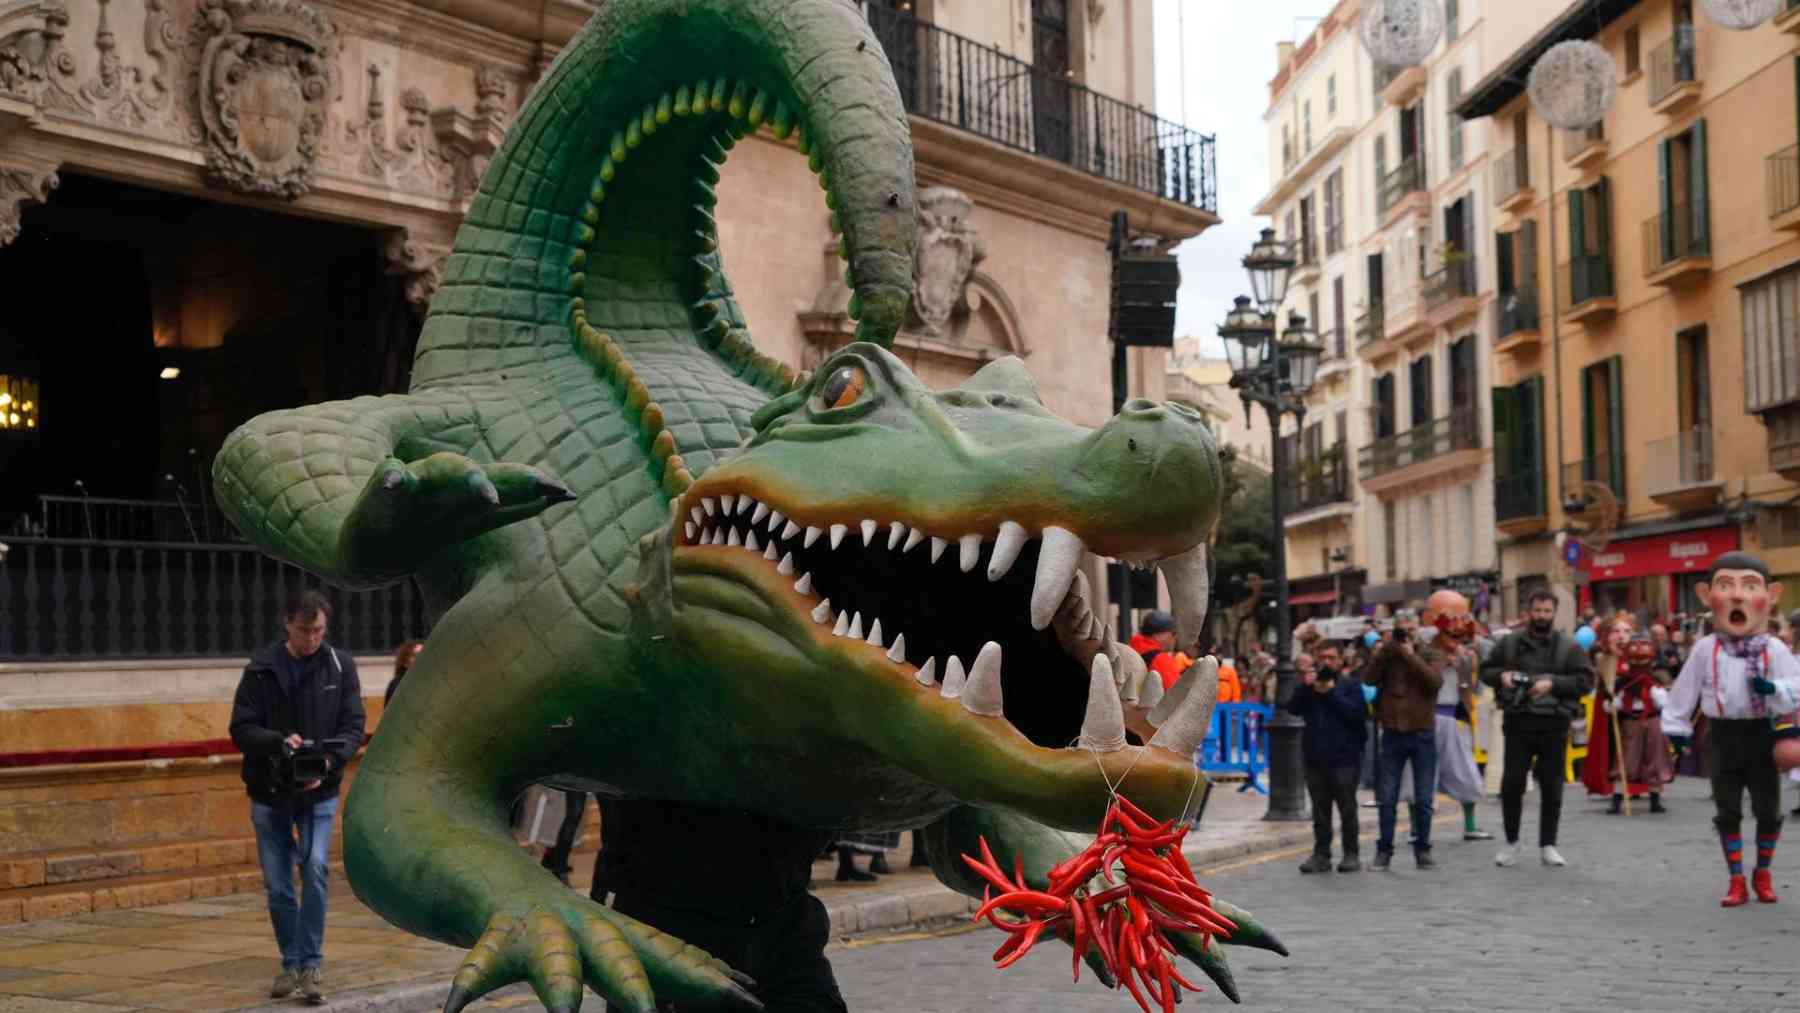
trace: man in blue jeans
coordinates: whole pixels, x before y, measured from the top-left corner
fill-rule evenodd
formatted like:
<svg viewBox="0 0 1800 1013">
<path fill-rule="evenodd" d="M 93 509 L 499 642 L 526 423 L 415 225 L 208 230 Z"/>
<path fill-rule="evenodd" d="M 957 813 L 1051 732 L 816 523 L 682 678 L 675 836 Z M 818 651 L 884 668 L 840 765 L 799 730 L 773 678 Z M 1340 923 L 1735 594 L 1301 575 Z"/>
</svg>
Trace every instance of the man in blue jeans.
<svg viewBox="0 0 1800 1013">
<path fill-rule="evenodd" d="M 272 985 L 271 998 L 286 998 L 298 991 L 309 1003 L 323 1004 L 321 965 L 329 886 L 328 857 L 343 771 L 363 739 L 365 717 L 354 659 L 324 643 L 330 607 L 321 593 L 307 590 L 291 599 L 284 610 L 285 637 L 257 651 L 245 669 L 234 698 L 229 734 L 243 754 L 242 777 L 252 803 L 252 816 L 273 928 L 282 958 L 282 970 Z M 297 865 L 303 890 L 296 899 L 294 881 Z"/>
<path fill-rule="evenodd" d="M 1442 683 L 1442 664 L 1433 664 L 1424 656 L 1430 649 L 1418 642 L 1418 615 L 1411 610 L 1401 610 L 1396 616 L 1393 638 L 1379 649 L 1364 672 L 1364 682 L 1376 688 L 1376 717 L 1380 732 L 1378 768 L 1379 831 L 1374 869 L 1389 869 L 1393 855 L 1398 803 L 1405 769 L 1410 762 L 1413 776 L 1412 823 L 1414 833 L 1413 846 L 1417 868 L 1434 868 L 1430 837 L 1437 769 L 1435 700 Z"/>
</svg>

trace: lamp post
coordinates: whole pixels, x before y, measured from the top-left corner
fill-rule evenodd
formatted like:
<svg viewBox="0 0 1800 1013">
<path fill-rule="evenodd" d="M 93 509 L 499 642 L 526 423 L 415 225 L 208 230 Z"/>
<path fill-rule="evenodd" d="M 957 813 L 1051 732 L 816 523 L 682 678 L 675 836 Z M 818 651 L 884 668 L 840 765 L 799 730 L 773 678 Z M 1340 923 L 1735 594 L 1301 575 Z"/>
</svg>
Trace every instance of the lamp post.
<svg viewBox="0 0 1800 1013">
<path fill-rule="evenodd" d="M 1276 594 L 1276 712 L 1269 722 L 1269 802 L 1265 820 L 1292 821 L 1307 819 L 1300 737 L 1303 722 L 1283 707 L 1295 689 L 1296 676 L 1291 657 L 1291 621 L 1285 553 L 1285 513 L 1283 496 L 1288 460 L 1280 435 L 1282 417 L 1291 413 L 1302 426 L 1306 410 L 1304 398 L 1313 386 L 1323 348 L 1303 317 L 1293 312 L 1277 338 L 1275 311 L 1285 299 L 1289 278 L 1297 262 L 1290 243 L 1277 240 L 1273 229 L 1265 229 L 1244 262 L 1256 301 L 1239 295 L 1218 334 L 1225 340 L 1233 371 L 1232 381 L 1248 411 L 1251 401 L 1262 405 L 1267 412 L 1272 440 L 1273 576 Z"/>
</svg>

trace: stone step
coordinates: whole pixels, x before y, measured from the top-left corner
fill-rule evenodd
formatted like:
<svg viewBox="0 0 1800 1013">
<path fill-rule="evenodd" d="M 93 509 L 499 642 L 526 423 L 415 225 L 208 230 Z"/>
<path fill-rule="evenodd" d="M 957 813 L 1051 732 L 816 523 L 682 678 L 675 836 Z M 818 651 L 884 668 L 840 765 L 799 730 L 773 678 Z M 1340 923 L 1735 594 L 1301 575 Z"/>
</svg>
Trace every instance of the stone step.
<svg viewBox="0 0 1800 1013">
<path fill-rule="evenodd" d="M 120 877 L 103 880 L 34 886 L 0 890 L 0 924 L 38 921 L 88 913 L 175 903 L 263 889 L 262 876 L 252 851 L 252 860 L 229 866 Z M 344 870 L 341 859 L 332 860 L 333 876 L 341 879 Z"/>
</svg>

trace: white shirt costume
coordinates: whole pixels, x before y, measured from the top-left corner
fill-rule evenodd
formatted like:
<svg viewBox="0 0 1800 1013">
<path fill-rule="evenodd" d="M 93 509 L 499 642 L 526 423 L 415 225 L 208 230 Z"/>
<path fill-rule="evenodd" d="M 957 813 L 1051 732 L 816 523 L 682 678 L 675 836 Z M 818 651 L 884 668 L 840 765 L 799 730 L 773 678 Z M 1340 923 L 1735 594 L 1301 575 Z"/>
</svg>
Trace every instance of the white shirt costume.
<svg viewBox="0 0 1800 1013">
<path fill-rule="evenodd" d="M 1748 660 L 1732 656 L 1719 644 L 1717 633 L 1701 638 L 1695 645 L 1671 690 L 1661 718 L 1665 735 L 1691 737 L 1693 733 L 1692 715 L 1696 706 L 1709 718 L 1738 719 L 1764 718 L 1793 712 L 1800 707 L 1800 663 L 1784 643 L 1771 635 L 1766 642 L 1767 670 L 1763 675 L 1777 686 L 1775 694 L 1764 696 L 1755 693 L 1750 684 Z"/>
</svg>

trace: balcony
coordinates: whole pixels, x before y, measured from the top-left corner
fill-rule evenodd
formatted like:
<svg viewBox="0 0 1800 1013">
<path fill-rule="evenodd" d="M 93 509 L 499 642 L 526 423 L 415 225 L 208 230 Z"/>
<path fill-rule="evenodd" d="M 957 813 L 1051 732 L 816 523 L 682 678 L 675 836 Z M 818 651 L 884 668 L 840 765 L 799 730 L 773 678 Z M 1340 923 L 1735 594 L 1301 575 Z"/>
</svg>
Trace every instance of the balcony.
<svg viewBox="0 0 1800 1013">
<path fill-rule="evenodd" d="M 1535 201 L 1535 194 L 1530 181 L 1529 166 L 1518 161 L 1515 150 L 1510 150 L 1498 156 L 1491 166 L 1491 183 L 1496 206 L 1502 213 L 1515 214 L 1529 209 Z"/>
<path fill-rule="evenodd" d="M 1541 340 L 1539 310 L 1535 279 L 1528 279 L 1520 290 L 1501 295 L 1495 319 L 1495 353 L 1500 354 L 1518 354 L 1537 347 Z"/>
<path fill-rule="evenodd" d="M 1625 464 L 1623 451 L 1602 459 L 1573 461 L 1563 466 L 1560 478 L 1564 512 L 1572 518 L 1590 526 L 1602 519 L 1601 515 L 1609 508 L 1606 499 L 1610 495 L 1612 518 L 1615 522 L 1621 514 L 1625 499 Z"/>
<path fill-rule="evenodd" d="M 1381 84 L 1379 91 L 1382 101 L 1396 108 L 1403 108 L 1424 93 L 1427 81 L 1425 69 L 1419 66 L 1410 66 L 1386 76 L 1385 82 Z"/>
<path fill-rule="evenodd" d="M 1666 439 L 1648 444 L 1643 472 L 1646 491 L 1651 499 L 1675 512 L 1686 512 L 1707 509 L 1717 505 L 1724 482 L 1715 472 L 1713 432 L 1710 426 L 1694 426 Z"/>
<path fill-rule="evenodd" d="M 1396 349 L 1386 341 L 1386 316 L 1384 303 L 1376 301 L 1356 320 L 1355 329 L 1356 352 L 1359 356 L 1370 361 L 1377 361 L 1391 355 Z"/>
<path fill-rule="evenodd" d="M 1290 529 L 1310 526 L 1336 518 L 1350 516 L 1354 511 L 1347 466 L 1341 446 L 1300 462 L 1293 467 L 1286 482 L 1280 486 L 1286 515 L 1285 526 Z"/>
<path fill-rule="evenodd" d="M 1561 131 L 1563 143 L 1565 161 L 1576 170 L 1585 173 L 1597 169 L 1606 162 L 1609 152 L 1609 145 L 1603 122 L 1583 129 L 1566 129 Z"/>
<path fill-rule="evenodd" d="M 1692 26 L 1677 26 L 1676 34 L 1649 53 L 1649 101 L 1653 111 L 1666 115 L 1678 115 L 1699 97 L 1700 85 L 1696 70 L 1695 51 Z"/>
<path fill-rule="evenodd" d="M 1315 378 L 1314 391 L 1322 391 L 1333 378 L 1351 373 L 1354 362 L 1349 353 L 1350 336 L 1344 328 L 1337 328 L 1320 334 L 1324 349 Z"/>
<path fill-rule="evenodd" d="M 1317 235 L 1308 228 L 1302 231 L 1300 238 L 1292 243 L 1297 262 L 1290 280 L 1290 286 L 1306 286 L 1317 281 L 1321 272 L 1321 261 L 1319 254 Z"/>
<path fill-rule="evenodd" d="M 1800 146 L 1790 146 L 1770 156 L 1765 161 L 1765 185 L 1768 214 L 1772 224 L 1779 229 L 1800 232 Z"/>
<path fill-rule="evenodd" d="M 1345 243 L 1345 232 L 1343 222 L 1339 220 L 1334 222 L 1328 221 L 1324 229 L 1325 243 L 1324 253 L 1327 258 L 1342 251 Z"/>
<path fill-rule="evenodd" d="M 1479 306 L 1477 261 L 1474 255 L 1457 251 L 1446 256 L 1444 265 L 1423 278 L 1423 293 L 1427 316 L 1433 328 L 1448 327 L 1459 321 L 1475 314 Z"/>
<path fill-rule="evenodd" d="M 1651 284 L 1667 287 L 1678 285 L 1711 272 L 1711 261 L 1709 243 L 1703 229 L 1695 227 L 1695 210 L 1689 203 L 1684 202 L 1671 205 L 1668 215 L 1658 214 L 1643 222 L 1642 235 L 1645 277 Z M 1702 207 L 1698 214 L 1703 220 L 1707 211 Z"/>
<path fill-rule="evenodd" d="M 1425 187 L 1423 162 L 1415 155 L 1403 160 L 1380 180 L 1377 196 L 1377 211 L 1383 230 L 1408 214 L 1428 215 L 1430 196 Z"/>
<path fill-rule="evenodd" d="M 1111 182 L 1215 214 L 1218 210 L 1214 138 L 1104 95 L 977 42 L 906 13 L 866 4 L 866 15 L 891 64 L 908 113 L 963 130 L 1001 145 L 1051 160 Z"/>
<path fill-rule="evenodd" d="M 1362 447 L 1358 453 L 1358 474 L 1367 491 L 1382 494 L 1431 478 L 1471 468 L 1479 464 L 1483 453 L 1480 446 L 1478 418 L 1474 405 L 1459 408 L 1451 414 Z"/>
<path fill-rule="evenodd" d="M 1617 303 L 1609 257 L 1604 253 L 1591 253 L 1557 266 L 1557 279 L 1562 322 L 1573 325 L 1594 326 L 1609 320 L 1617 313 Z"/>
<path fill-rule="evenodd" d="M 1800 482 L 1800 404 L 1791 403 L 1763 411 L 1762 418 L 1766 426 L 1769 468 L 1790 481 Z M 1782 328 L 1783 332 L 1792 335 L 1796 329 L 1791 321 L 1787 321 Z"/>
<path fill-rule="evenodd" d="M 1355 138 L 1355 131 L 1347 126 L 1337 126 L 1328 131 L 1305 153 L 1292 153 L 1290 149 L 1284 149 L 1284 163 L 1281 177 L 1272 190 L 1261 199 L 1253 209 L 1254 215 L 1273 216 L 1285 205 L 1325 166 Z"/>
<path fill-rule="evenodd" d="M 1496 473 L 1494 489 L 1497 528 L 1508 537 L 1519 537 L 1539 533 L 1548 528 L 1547 498 L 1545 494 L 1545 474 L 1541 466 L 1504 474 Z"/>
</svg>

